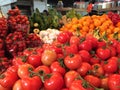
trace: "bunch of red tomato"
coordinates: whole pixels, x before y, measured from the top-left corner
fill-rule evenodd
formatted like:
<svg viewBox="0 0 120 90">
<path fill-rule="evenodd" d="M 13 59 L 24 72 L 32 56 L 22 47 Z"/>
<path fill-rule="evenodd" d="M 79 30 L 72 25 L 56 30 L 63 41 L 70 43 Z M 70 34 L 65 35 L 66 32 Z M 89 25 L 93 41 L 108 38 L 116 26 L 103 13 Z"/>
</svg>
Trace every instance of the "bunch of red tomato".
<svg viewBox="0 0 120 90">
<path fill-rule="evenodd" d="M 27 16 L 25 15 L 21 15 L 21 12 L 18 7 L 15 7 L 15 8 L 8 11 L 8 16 L 9 14 L 8 19 L 8 23 L 10 31 L 10 32 L 14 32 L 17 31 L 22 32 L 26 35 L 29 31 L 29 21 Z"/>
<path fill-rule="evenodd" d="M 98 40 L 92 36 L 90 35 L 85 37 L 83 36 L 77 37 L 79 36 L 74 36 L 72 33 L 64 31 L 59 34 L 56 41 L 51 44 L 45 44 L 44 43 L 42 47 L 33 48 L 29 48 L 24 50 L 22 55 L 14 57 L 12 61 L 12 65 L 2 74 L 0 76 L 0 90 L 120 90 L 120 58 L 119 60 L 120 54 L 120 42 L 116 40 L 111 40 L 106 42 L 102 40 Z"/>
<path fill-rule="evenodd" d="M 8 29 L 7 20 L 4 16 L 0 18 L 0 38 L 4 39 L 8 32 Z"/>
</svg>

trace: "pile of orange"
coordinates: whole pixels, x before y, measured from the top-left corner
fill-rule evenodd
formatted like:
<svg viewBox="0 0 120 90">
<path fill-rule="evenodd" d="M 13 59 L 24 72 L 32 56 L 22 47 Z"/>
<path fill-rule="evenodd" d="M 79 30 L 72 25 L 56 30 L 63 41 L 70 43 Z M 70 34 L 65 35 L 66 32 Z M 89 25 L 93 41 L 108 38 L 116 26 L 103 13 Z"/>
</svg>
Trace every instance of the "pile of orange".
<svg viewBox="0 0 120 90">
<path fill-rule="evenodd" d="M 78 33 L 77 34 L 85 36 L 89 34 L 93 34 L 94 35 L 97 31 L 99 35 L 99 38 L 101 38 L 105 36 L 109 39 L 114 38 L 116 34 L 119 38 L 120 36 L 120 22 L 115 26 L 114 27 L 113 23 L 106 14 L 104 14 L 100 16 L 99 15 L 87 16 L 85 16 L 79 19 L 75 18 L 72 19 L 72 21 L 66 24 L 59 29 L 62 31 L 66 31 L 66 30 L 74 33 Z"/>
</svg>

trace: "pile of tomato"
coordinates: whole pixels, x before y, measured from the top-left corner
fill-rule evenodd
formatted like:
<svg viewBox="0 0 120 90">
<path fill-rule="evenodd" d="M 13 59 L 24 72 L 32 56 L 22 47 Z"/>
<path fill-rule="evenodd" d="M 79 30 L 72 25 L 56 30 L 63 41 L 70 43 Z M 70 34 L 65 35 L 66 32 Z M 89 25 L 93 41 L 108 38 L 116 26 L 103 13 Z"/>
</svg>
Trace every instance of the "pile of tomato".
<svg viewBox="0 0 120 90">
<path fill-rule="evenodd" d="M 87 37 L 81 36 L 76 36 L 71 33 L 67 31 L 62 31 L 58 36 L 56 41 L 55 41 L 51 44 L 44 44 L 40 47 L 34 48 L 26 48 L 20 56 L 16 56 L 12 59 L 12 63 L 10 67 L 4 72 L 0 75 L 0 90 L 120 90 L 120 43 L 119 41 L 114 39 L 107 41 L 105 41 L 101 39 L 97 39 L 91 35 L 85 36 Z"/>
</svg>

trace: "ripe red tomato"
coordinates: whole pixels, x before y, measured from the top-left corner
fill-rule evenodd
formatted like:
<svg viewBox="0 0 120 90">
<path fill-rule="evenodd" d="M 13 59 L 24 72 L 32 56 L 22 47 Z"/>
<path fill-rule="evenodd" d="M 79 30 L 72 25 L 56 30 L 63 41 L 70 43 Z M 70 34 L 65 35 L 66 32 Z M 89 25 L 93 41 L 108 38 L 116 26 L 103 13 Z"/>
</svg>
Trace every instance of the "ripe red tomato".
<svg viewBox="0 0 120 90">
<path fill-rule="evenodd" d="M 20 79 L 14 84 L 13 89 L 14 90 L 40 90 L 42 86 L 42 82 L 40 78 L 36 76 L 32 77 L 33 78 L 29 77 L 28 77 L 21 79 Z"/>
<path fill-rule="evenodd" d="M 96 87 L 100 87 L 101 86 L 101 82 L 100 78 L 97 77 L 92 75 L 87 75 L 83 78 L 92 85 Z"/>
<path fill-rule="evenodd" d="M 118 74 L 114 74 L 109 77 L 108 78 L 108 86 L 110 90 L 120 90 L 120 75 Z"/>
<path fill-rule="evenodd" d="M 118 61 L 117 63 L 118 59 L 117 57 L 112 57 L 107 60 L 108 61 L 103 62 L 103 68 L 106 74 L 107 73 L 113 73 L 117 71 L 118 67 Z"/>
<path fill-rule="evenodd" d="M 69 46 L 65 46 L 64 49 L 63 53 L 65 56 L 71 54 L 77 54 L 78 52 L 78 46 L 76 44 L 72 44 Z"/>
<path fill-rule="evenodd" d="M 101 88 L 105 89 L 103 90 L 108 90 L 108 77 L 104 77 L 106 78 L 102 78 L 101 81 Z"/>
<path fill-rule="evenodd" d="M 66 32 L 61 32 L 57 37 L 58 42 L 63 43 L 69 42 L 70 38 L 69 34 Z"/>
<path fill-rule="evenodd" d="M 72 37 L 71 35 L 70 42 L 70 46 L 72 44 L 76 44 L 78 47 L 80 40 L 81 39 L 77 36 L 73 35 Z"/>
<path fill-rule="evenodd" d="M 26 64 L 28 63 L 24 64 L 20 66 L 19 65 L 18 71 L 19 72 L 17 72 L 19 77 L 22 78 L 29 77 L 29 76 L 31 72 L 29 72 L 34 70 L 34 67 L 30 64 Z"/>
<path fill-rule="evenodd" d="M 20 67 L 18 66 L 22 65 L 27 62 L 27 56 L 17 56 L 12 59 L 12 64 L 17 67 Z"/>
<path fill-rule="evenodd" d="M 89 62 L 91 57 L 90 53 L 86 50 L 80 50 L 79 53 L 81 57 L 83 62 Z"/>
<path fill-rule="evenodd" d="M 10 88 L 6 88 L 0 85 L 0 90 L 13 90 Z"/>
<path fill-rule="evenodd" d="M 23 51 L 23 55 L 27 56 L 31 55 L 34 51 L 34 48 L 28 48 Z"/>
<path fill-rule="evenodd" d="M 8 71 L 6 71 L 0 75 L 1 76 L 0 81 L 0 85 L 3 87 L 7 88 L 11 88 L 18 79 L 17 73 L 16 69 L 17 71 L 16 67 L 12 66 L 13 67 L 10 67 L 6 70 Z"/>
<path fill-rule="evenodd" d="M 36 54 L 31 54 L 30 56 L 29 54 L 27 61 L 28 59 L 28 63 L 35 67 L 37 67 L 41 65 L 42 65 L 41 59 L 41 55 L 39 54 L 40 55 Z"/>
<path fill-rule="evenodd" d="M 81 56 L 78 54 L 73 54 L 66 56 L 64 59 L 64 64 L 65 64 L 67 68 L 72 69 L 76 69 L 80 67 L 82 62 Z"/>
<path fill-rule="evenodd" d="M 106 42 L 102 40 L 98 40 L 97 45 L 98 43 L 97 48 L 101 48 L 106 46 Z"/>
<path fill-rule="evenodd" d="M 38 66 L 37 69 L 36 67 L 34 71 L 37 73 L 43 74 L 47 74 L 51 73 L 51 71 L 49 67 L 44 65 L 40 65 L 42 66 Z"/>
<path fill-rule="evenodd" d="M 87 40 L 84 41 L 79 44 L 79 50 L 84 50 L 91 51 L 92 49 L 92 43 Z"/>
<path fill-rule="evenodd" d="M 91 71 L 91 65 L 90 64 L 86 62 L 82 62 L 81 66 L 77 69 L 77 71 L 81 76 L 85 76 L 88 72 L 90 69 Z"/>
<path fill-rule="evenodd" d="M 64 76 L 64 75 L 66 72 L 65 68 L 61 66 L 63 65 L 60 65 L 60 62 L 56 61 L 52 63 L 50 67 L 51 71 L 54 72 L 58 72 Z"/>
<path fill-rule="evenodd" d="M 97 56 L 103 60 L 105 60 L 109 58 L 111 54 L 111 51 L 107 48 L 98 48 L 96 51 Z"/>
<path fill-rule="evenodd" d="M 74 80 L 71 85 L 69 89 L 70 90 L 85 90 L 87 89 L 82 86 L 82 81 L 80 80 Z"/>
<path fill-rule="evenodd" d="M 77 71 L 71 70 L 67 72 L 66 71 L 64 78 L 65 82 L 65 86 L 68 88 L 69 88 L 74 80 L 79 77 L 79 73 Z"/>
<path fill-rule="evenodd" d="M 91 71 L 93 75 L 94 75 L 98 77 L 100 77 L 104 75 L 104 70 L 102 66 L 103 65 L 97 64 L 93 64 L 92 67 Z"/>
<path fill-rule="evenodd" d="M 44 50 L 44 52 L 42 54 L 41 60 L 43 64 L 49 66 L 56 60 L 57 60 L 57 55 L 55 51 L 51 50 Z"/>
<path fill-rule="evenodd" d="M 45 80 L 44 84 L 45 90 L 61 90 L 63 88 L 64 84 L 64 80 L 61 74 L 57 72 L 53 72 L 53 74 L 52 72 L 50 78 L 46 79 Z"/>
<path fill-rule="evenodd" d="M 90 63 L 91 65 L 95 64 L 99 64 L 100 63 L 100 59 L 96 54 L 90 58 Z"/>
</svg>

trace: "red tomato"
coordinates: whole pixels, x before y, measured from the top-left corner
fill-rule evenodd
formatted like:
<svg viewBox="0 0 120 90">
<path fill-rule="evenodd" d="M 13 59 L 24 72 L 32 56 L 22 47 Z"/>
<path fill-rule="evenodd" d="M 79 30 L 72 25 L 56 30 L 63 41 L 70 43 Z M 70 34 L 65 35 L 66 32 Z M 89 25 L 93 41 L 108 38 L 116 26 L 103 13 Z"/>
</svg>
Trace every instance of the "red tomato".
<svg viewBox="0 0 120 90">
<path fill-rule="evenodd" d="M 50 67 L 51 71 L 54 72 L 58 72 L 63 75 L 66 73 L 65 67 L 64 69 L 62 66 L 61 64 L 60 66 L 60 62 L 56 61 L 52 63 Z"/>
<path fill-rule="evenodd" d="M 79 68 L 78 67 L 77 71 L 81 76 L 85 76 L 88 72 L 90 69 L 91 71 L 91 65 L 89 63 L 85 62 L 83 62 Z"/>
<path fill-rule="evenodd" d="M 116 56 L 117 52 L 115 47 L 111 46 L 107 47 L 110 49 L 111 53 L 110 57 L 111 55 L 111 57 Z"/>
<path fill-rule="evenodd" d="M 44 50 L 44 52 L 42 54 L 41 60 L 43 64 L 49 66 L 56 60 L 57 60 L 57 55 L 55 51 L 49 50 Z"/>
<path fill-rule="evenodd" d="M 114 74 L 109 77 L 108 78 L 108 86 L 110 90 L 120 90 L 120 75 L 118 74 Z"/>
<path fill-rule="evenodd" d="M 86 50 L 80 50 L 79 53 L 81 57 L 83 62 L 89 62 L 91 57 L 90 53 Z"/>
<path fill-rule="evenodd" d="M 105 60 L 109 58 L 111 54 L 111 51 L 107 48 L 98 48 L 96 51 L 97 56 L 103 60 Z"/>
<path fill-rule="evenodd" d="M 11 67 L 9 67 L 6 72 L 5 72 L 2 74 L 1 75 L 0 81 L 0 85 L 6 88 L 11 88 L 18 79 L 16 68 L 13 66 Z"/>
<path fill-rule="evenodd" d="M 10 88 L 6 88 L 0 85 L 0 90 L 13 90 Z"/>
<path fill-rule="evenodd" d="M 27 56 L 31 55 L 34 51 L 34 48 L 28 48 L 23 51 L 23 55 Z"/>
<path fill-rule="evenodd" d="M 53 72 L 53 74 L 52 72 L 50 78 L 46 79 L 45 80 L 44 84 L 45 90 L 61 90 L 62 89 L 64 84 L 64 80 L 61 74 L 57 72 Z"/>
<path fill-rule="evenodd" d="M 40 65 L 42 66 L 38 66 L 37 69 L 36 67 L 34 71 L 38 73 L 41 73 L 44 74 L 42 73 L 47 74 L 51 73 L 51 71 L 49 67 L 44 65 Z"/>
<path fill-rule="evenodd" d="M 68 88 L 64 88 L 61 90 L 70 90 Z"/>
<path fill-rule="evenodd" d="M 92 56 L 90 59 L 90 63 L 91 65 L 95 64 L 99 64 L 100 62 L 100 58 L 96 55 Z"/>
<path fill-rule="evenodd" d="M 117 63 L 118 58 L 116 57 L 111 57 L 111 58 L 104 62 L 103 67 L 103 68 L 106 74 L 107 73 L 113 73 L 117 71 L 118 67 L 118 61 Z"/>
<path fill-rule="evenodd" d="M 18 80 L 17 80 L 13 86 L 12 90 L 23 90 L 21 82 L 21 79 L 20 79 Z"/>
<path fill-rule="evenodd" d="M 42 82 L 40 78 L 36 76 L 35 76 L 31 78 L 28 77 L 20 80 L 22 80 L 21 83 L 22 81 L 23 90 L 39 90 L 41 88 L 42 84 Z"/>
<path fill-rule="evenodd" d="M 61 32 L 57 37 L 58 42 L 63 43 L 65 43 L 69 42 L 70 38 L 69 34 L 66 32 Z"/>
<path fill-rule="evenodd" d="M 90 41 L 86 40 L 82 42 L 79 44 L 79 50 L 85 50 L 89 51 L 92 50 L 92 43 Z"/>
<path fill-rule="evenodd" d="M 82 81 L 80 80 L 74 80 L 71 85 L 69 89 L 70 90 L 85 90 L 87 89 L 82 86 Z"/>
<path fill-rule="evenodd" d="M 94 37 L 92 36 L 94 35 L 87 35 L 86 38 L 86 40 L 92 43 L 92 48 L 95 49 L 97 48 L 98 44 L 98 39 Z"/>
<path fill-rule="evenodd" d="M 71 35 L 70 41 L 70 45 L 73 44 L 79 45 L 80 38 L 77 36 L 73 35 L 72 37 Z"/>
<path fill-rule="evenodd" d="M 101 86 L 104 90 L 108 90 L 108 77 L 104 78 L 102 78 L 101 81 Z"/>
<path fill-rule="evenodd" d="M 65 82 L 65 86 L 68 88 L 69 88 L 74 80 L 79 77 L 79 73 L 73 70 L 71 71 L 66 72 L 64 78 Z"/>
<path fill-rule="evenodd" d="M 117 50 L 117 54 L 120 54 L 120 41 L 117 45 L 116 50 Z"/>
<path fill-rule="evenodd" d="M 27 56 L 17 56 L 13 58 L 12 63 L 13 65 L 19 67 L 21 65 L 22 65 L 27 62 Z"/>
<path fill-rule="evenodd" d="M 38 55 L 41 55 L 43 52 L 44 51 L 42 47 L 38 47 L 34 50 L 36 51 Z"/>
<path fill-rule="evenodd" d="M 97 77 L 92 75 L 87 75 L 83 78 L 92 85 L 96 87 L 100 87 L 101 86 L 101 82 L 100 78 Z"/>
<path fill-rule="evenodd" d="M 80 67 L 82 62 L 81 56 L 78 54 L 73 54 L 66 56 L 64 59 L 64 64 L 65 64 L 67 68 L 72 69 L 76 69 Z"/>
<path fill-rule="evenodd" d="M 29 76 L 31 72 L 29 72 L 34 70 L 34 67 L 30 64 L 26 64 L 28 63 L 24 64 L 20 66 L 19 65 L 18 71 L 19 72 L 17 72 L 19 77 L 22 78 L 29 77 Z"/>
<path fill-rule="evenodd" d="M 41 65 L 42 65 L 41 59 L 41 55 L 39 54 L 40 55 L 36 54 L 31 54 L 30 56 L 29 54 L 27 61 L 28 59 L 28 63 L 35 67 L 37 67 Z"/>
<path fill-rule="evenodd" d="M 106 42 L 102 40 L 98 40 L 97 45 L 98 43 L 97 48 L 101 48 L 106 46 Z"/>
<path fill-rule="evenodd" d="M 69 46 L 65 46 L 64 49 L 63 54 L 66 55 L 73 54 L 77 54 L 78 52 L 78 46 L 76 44 L 72 44 Z"/>
<path fill-rule="evenodd" d="M 40 78 L 36 76 L 35 76 L 31 78 L 29 77 L 25 77 L 27 78 L 20 79 L 14 84 L 13 89 L 14 90 L 40 90 L 42 86 L 42 83 Z"/>
<path fill-rule="evenodd" d="M 93 64 L 92 67 L 91 71 L 93 75 L 98 76 L 96 77 L 100 77 L 104 75 L 104 71 L 102 65 L 98 64 Z"/>
</svg>

